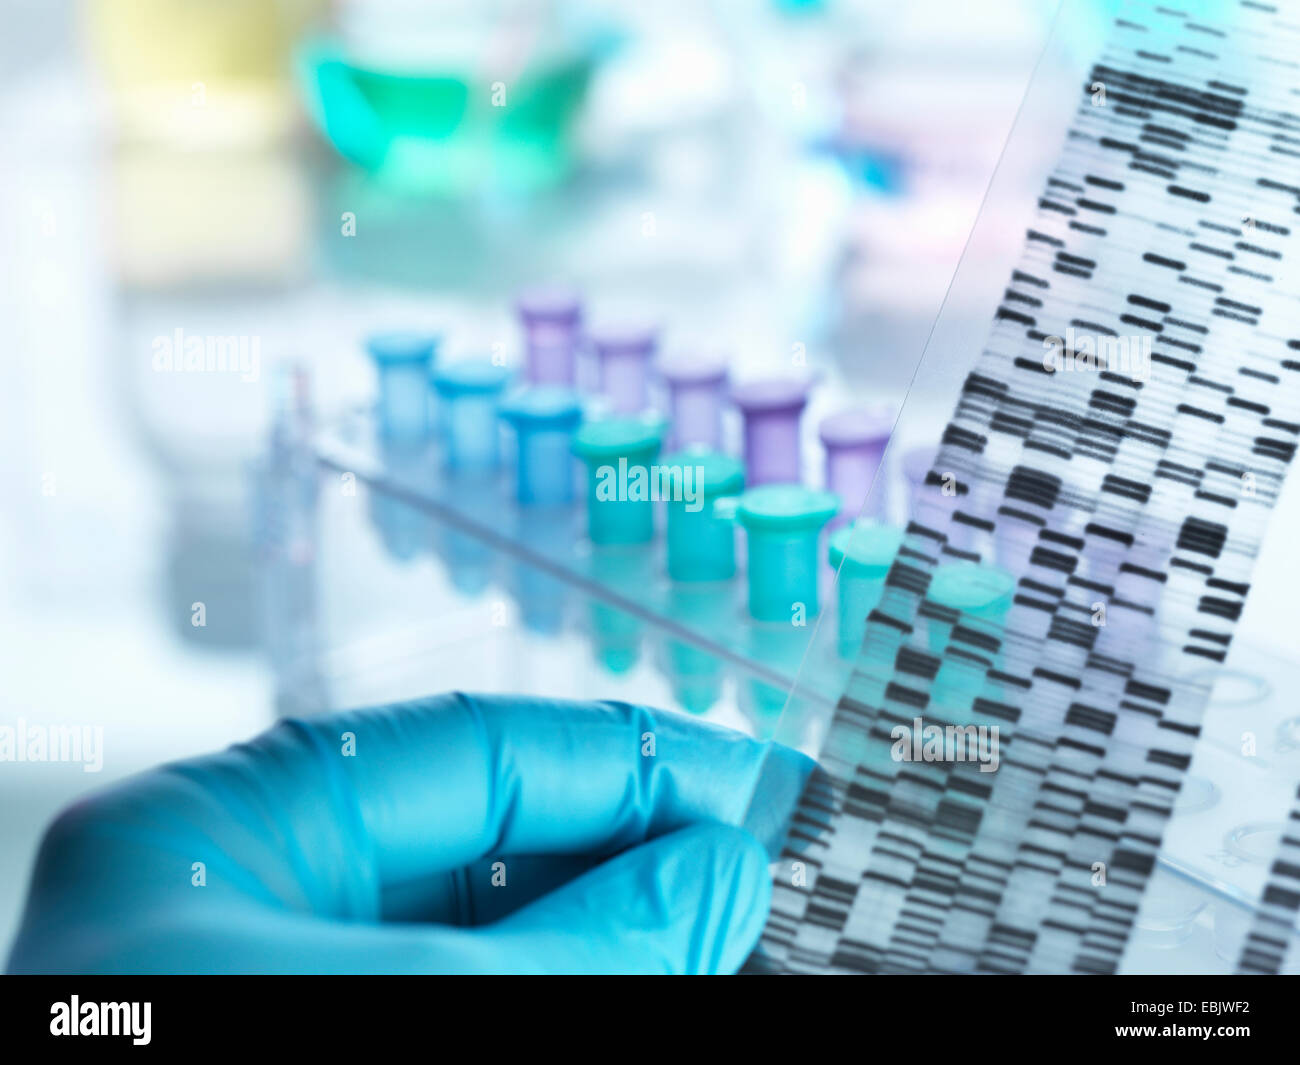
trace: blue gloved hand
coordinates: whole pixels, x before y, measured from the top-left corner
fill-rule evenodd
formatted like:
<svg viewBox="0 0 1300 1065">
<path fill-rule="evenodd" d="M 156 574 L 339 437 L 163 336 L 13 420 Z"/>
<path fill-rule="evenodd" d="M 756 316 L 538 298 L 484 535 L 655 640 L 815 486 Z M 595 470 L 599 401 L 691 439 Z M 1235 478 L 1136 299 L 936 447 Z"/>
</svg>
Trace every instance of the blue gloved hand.
<svg viewBox="0 0 1300 1065">
<path fill-rule="evenodd" d="M 13 972 L 724 972 L 737 970 L 757 941 L 768 911 L 771 888 L 764 842 L 738 827 L 767 748 L 736 733 L 624 704 L 449 695 L 408 704 L 284 722 L 257 738 L 218 754 L 157 769 L 71 807 L 50 827 L 40 851 L 21 928 L 8 965 Z M 812 763 L 787 749 L 776 748 L 764 772 L 793 798 Z M 762 834 L 776 837 L 782 814 L 776 809 Z"/>
</svg>

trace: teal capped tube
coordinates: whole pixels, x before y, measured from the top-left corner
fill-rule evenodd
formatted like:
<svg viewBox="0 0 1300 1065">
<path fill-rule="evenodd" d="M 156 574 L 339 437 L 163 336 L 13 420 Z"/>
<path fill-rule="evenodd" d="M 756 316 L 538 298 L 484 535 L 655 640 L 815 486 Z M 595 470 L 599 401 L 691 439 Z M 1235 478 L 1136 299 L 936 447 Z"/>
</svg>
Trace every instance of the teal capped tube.
<svg viewBox="0 0 1300 1065">
<path fill-rule="evenodd" d="M 472 359 L 435 367 L 432 377 L 434 387 L 443 402 L 443 426 L 447 465 L 455 471 L 472 471 L 496 468 L 500 459 L 498 412 L 501 393 L 511 376 L 510 370 L 487 359 Z"/>
<path fill-rule="evenodd" d="M 833 494 L 793 484 L 777 484 L 748 489 L 739 499 L 735 515 L 747 532 L 749 611 L 756 620 L 790 622 L 802 604 L 803 617 L 811 618 L 818 612 L 818 540 L 821 529 L 838 511 L 839 501 Z"/>
<path fill-rule="evenodd" d="M 574 494 L 575 466 L 572 449 L 575 432 L 582 418 L 582 410 L 578 394 L 569 388 L 545 385 L 529 387 L 505 399 L 501 406 L 500 415 L 516 432 L 516 499 L 523 504 L 565 504 L 571 502 Z"/>
<path fill-rule="evenodd" d="M 714 581 L 731 579 L 735 572 L 735 527 L 730 515 L 722 516 L 715 513 L 715 501 L 740 494 L 744 486 L 744 465 L 737 459 L 700 447 L 683 450 L 662 460 L 661 468 L 667 470 L 671 491 L 667 507 L 667 563 L 669 575 L 674 581 Z"/>
<path fill-rule="evenodd" d="M 386 440 L 399 443 L 425 440 L 429 429 L 429 375 L 439 340 L 439 336 L 423 333 L 389 332 L 371 335 L 367 340 L 367 349 L 376 367 L 379 387 L 378 422 L 380 435 Z"/>
<path fill-rule="evenodd" d="M 881 599 L 887 575 L 902 542 L 903 534 L 899 528 L 868 521 L 861 521 L 840 529 L 831 536 L 828 553 L 831 567 L 837 572 L 838 650 L 842 657 L 853 658 L 860 650 L 865 633 L 866 619 Z"/>
<path fill-rule="evenodd" d="M 790 626 L 788 610 L 783 625 L 756 625 L 749 628 L 748 651 L 752 659 L 793 680 L 798 674 L 800 664 L 808 647 L 808 629 Z M 741 686 L 739 691 L 741 707 L 752 726 L 755 737 L 763 741 L 771 738 L 790 696 L 790 684 L 775 685 L 752 677 Z"/>
<path fill-rule="evenodd" d="M 719 657 L 686 641 L 669 638 L 663 648 L 662 667 L 672 686 L 675 699 L 691 714 L 704 714 L 722 698 L 725 673 L 723 662 Z M 720 634 L 733 626 L 733 596 L 719 594 L 717 589 L 706 584 L 679 583 L 670 586 L 668 594 L 669 616 L 693 633 Z"/>
<path fill-rule="evenodd" d="M 467 597 L 475 597 L 482 594 L 492 582 L 501 557 L 488 543 L 451 523 L 436 520 L 432 522 L 434 532 L 433 545 L 451 583 L 456 590 Z M 454 499 L 459 512 L 481 524 L 492 522 L 500 512 L 499 496 L 495 479 L 483 476 L 476 470 L 459 471 L 449 469 L 441 478 L 440 491 L 444 498 Z"/>
<path fill-rule="evenodd" d="M 926 596 L 933 602 L 959 610 L 973 617 L 992 620 L 1001 620 L 1009 609 L 1014 593 L 1015 581 L 1011 574 L 994 566 L 962 561 L 940 565 L 935 571 Z"/>
<path fill-rule="evenodd" d="M 586 462 L 588 482 L 587 503 L 588 533 L 592 542 L 601 545 L 646 543 L 654 538 L 653 501 L 662 495 L 659 470 L 652 465 L 659 451 L 664 429 L 663 421 L 637 418 L 611 418 L 588 422 L 580 427 L 574 438 L 572 451 Z"/>
<path fill-rule="evenodd" d="M 593 599 L 590 605 L 590 635 L 593 652 L 599 664 L 612 673 L 624 674 L 634 668 L 640 659 L 644 625 L 639 619 L 619 607 Z M 651 547 L 634 545 L 597 549 L 590 554 L 591 575 L 599 585 L 611 588 L 630 599 L 640 599 L 651 584 L 654 566 Z"/>
<path fill-rule="evenodd" d="M 994 566 L 965 561 L 940 565 L 934 572 L 926 596 L 932 603 L 961 612 L 961 622 L 989 630 L 1000 628 L 1014 598 L 1016 580 L 1009 572 Z M 946 621 L 932 620 L 929 631 L 929 643 L 933 652 L 940 653 L 947 644 L 953 626 Z"/>
</svg>

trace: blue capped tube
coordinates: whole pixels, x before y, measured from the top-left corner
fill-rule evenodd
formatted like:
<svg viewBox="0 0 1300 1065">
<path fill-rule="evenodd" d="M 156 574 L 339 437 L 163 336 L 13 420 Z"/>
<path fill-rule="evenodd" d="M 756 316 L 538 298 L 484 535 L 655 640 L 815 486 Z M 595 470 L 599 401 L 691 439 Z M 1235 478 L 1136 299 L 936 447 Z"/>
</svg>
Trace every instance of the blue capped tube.
<svg viewBox="0 0 1300 1065">
<path fill-rule="evenodd" d="M 521 504 L 565 504 L 573 501 L 576 465 L 572 450 L 575 433 L 583 417 L 579 395 L 571 389 L 555 386 L 532 386 L 507 397 L 501 405 L 500 415 L 515 431 L 517 456 L 516 497 Z"/>
<path fill-rule="evenodd" d="M 379 388 L 378 421 L 380 435 L 387 440 L 397 442 L 423 441 L 429 433 L 429 376 L 439 341 L 437 335 L 409 332 L 388 332 L 371 335 L 365 344 L 377 370 Z"/>
<path fill-rule="evenodd" d="M 443 403 L 443 425 L 447 467 L 456 471 L 495 469 L 500 460 L 498 409 L 502 392 L 511 377 L 511 371 L 486 359 L 475 359 L 451 363 L 434 369 L 433 386 Z"/>
</svg>

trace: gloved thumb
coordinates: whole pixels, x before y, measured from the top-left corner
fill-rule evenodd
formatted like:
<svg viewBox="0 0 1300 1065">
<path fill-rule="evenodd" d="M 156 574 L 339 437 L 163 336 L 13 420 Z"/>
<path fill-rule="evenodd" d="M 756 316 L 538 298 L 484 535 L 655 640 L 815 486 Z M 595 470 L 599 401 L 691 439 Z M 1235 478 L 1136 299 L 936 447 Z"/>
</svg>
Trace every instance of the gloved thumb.
<svg viewBox="0 0 1300 1065">
<path fill-rule="evenodd" d="M 633 847 L 503 919 L 473 932 L 487 957 L 481 959 L 485 970 L 514 972 L 727 973 L 737 970 L 755 946 L 768 914 L 772 892 L 767 853 L 754 837 L 739 828 L 721 824 L 696 824 Z"/>
</svg>

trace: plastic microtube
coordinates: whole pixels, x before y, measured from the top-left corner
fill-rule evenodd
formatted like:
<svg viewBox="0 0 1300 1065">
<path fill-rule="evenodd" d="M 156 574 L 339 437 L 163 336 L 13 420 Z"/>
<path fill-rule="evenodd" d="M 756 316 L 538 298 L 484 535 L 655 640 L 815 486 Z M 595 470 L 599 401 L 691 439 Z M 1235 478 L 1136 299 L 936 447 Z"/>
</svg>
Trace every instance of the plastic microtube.
<svg viewBox="0 0 1300 1065">
<path fill-rule="evenodd" d="M 704 714 L 721 699 L 725 673 L 722 661 L 717 656 L 683 641 L 669 639 L 664 647 L 663 670 L 671 682 L 675 699 L 690 713 Z M 732 597 L 718 594 L 717 589 L 707 584 L 675 583 L 670 586 L 668 601 L 669 617 L 694 633 L 717 634 L 725 632 L 734 624 Z"/>
<path fill-rule="evenodd" d="M 790 678 L 797 676 L 800 663 L 807 648 L 808 638 L 804 629 L 790 625 L 788 613 L 782 625 L 755 625 L 748 627 L 747 652 L 752 660 L 764 664 L 768 669 Z M 789 687 L 751 678 L 739 690 L 741 709 L 752 725 L 755 738 L 765 740 L 771 739 L 790 695 Z"/>
<path fill-rule="evenodd" d="M 587 512 L 589 537 L 594 544 L 636 544 L 652 540 L 654 532 L 654 511 L 650 490 L 659 488 L 657 471 L 651 467 L 659 451 L 664 427 L 662 421 L 630 418 L 612 418 L 588 422 L 579 429 L 574 438 L 573 450 L 587 465 Z"/>
<path fill-rule="evenodd" d="M 669 575 L 675 581 L 713 581 L 730 579 L 735 574 L 735 527 L 730 515 L 720 516 L 714 512 L 717 499 L 738 495 L 744 487 L 744 469 L 739 460 L 704 448 L 689 448 L 662 459 L 660 466 L 669 472 L 671 491 L 667 506 L 667 563 Z"/>
<path fill-rule="evenodd" d="M 891 407 L 881 405 L 865 409 L 844 411 L 828 416 L 820 423 L 819 434 L 826 456 L 825 487 L 841 498 L 842 510 L 835 523 L 848 523 L 859 517 L 883 517 L 887 512 L 887 482 L 877 476 L 894 422 L 894 413 Z"/>
<path fill-rule="evenodd" d="M 493 567 L 496 560 L 491 548 L 483 541 L 471 535 L 459 531 L 449 524 L 433 523 L 439 552 L 442 557 L 453 587 L 464 596 L 473 597 L 483 594 L 493 580 Z"/>
<path fill-rule="evenodd" d="M 807 401 L 809 382 L 791 378 L 769 378 L 750 382 L 733 388 L 732 397 L 744 417 L 744 454 L 748 483 L 754 486 L 782 483 L 797 483 L 801 480 L 800 441 L 800 420 Z"/>
<path fill-rule="evenodd" d="M 511 376 L 510 371 L 485 358 L 452 363 L 436 368 L 433 375 L 434 388 L 443 402 L 443 420 L 447 464 L 450 469 L 460 471 L 491 469 L 499 463 L 499 438 L 498 409 L 501 393 Z"/>
<path fill-rule="evenodd" d="M 589 338 L 599 364 L 600 393 L 607 398 L 612 414 L 633 415 L 644 411 L 648 405 L 648 380 L 649 366 L 657 347 L 658 329 L 649 323 L 622 323 L 591 330 Z"/>
<path fill-rule="evenodd" d="M 678 355 L 659 364 L 657 369 L 667 388 L 672 445 L 678 448 L 690 445 L 699 445 L 717 451 L 722 449 L 722 413 L 728 376 L 726 360 L 720 356 L 694 356 Z"/>
<path fill-rule="evenodd" d="M 829 564 L 837 573 L 838 632 L 838 649 L 841 657 L 854 658 L 860 649 L 865 635 L 866 619 L 882 598 L 887 575 L 902 542 L 903 534 L 898 528 L 867 521 L 860 521 L 837 530 L 831 537 L 829 547 Z"/>
<path fill-rule="evenodd" d="M 524 291 L 517 300 L 516 306 L 525 334 L 527 380 L 534 384 L 552 384 L 573 387 L 576 379 L 576 354 L 580 340 L 581 318 L 581 303 L 576 293 L 566 287 L 544 286 Z"/>
<path fill-rule="evenodd" d="M 907 488 L 908 517 L 918 516 L 921 499 L 937 489 L 924 483 L 936 460 L 938 450 L 929 444 L 910 448 L 903 453 L 900 465 Z"/>
<path fill-rule="evenodd" d="M 1012 603 L 1017 582 L 1011 573 L 991 565 L 961 561 L 939 565 L 933 572 L 926 597 L 932 602 L 959 612 L 961 624 L 991 631 L 999 630 Z M 952 628 L 951 623 L 932 618 L 929 630 L 929 644 L 935 654 L 941 653 L 948 641 Z"/>
<path fill-rule="evenodd" d="M 513 558 L 510 567 L 512 591 L 518 603 L 520 618 L 525 628 L 534 633 L 553 636 L 563 631 L 569 614 L 572 588 L 568 583 L 528 560 Z M 571 506 L 561 505 L 555 507 L 537 506 L 515 508 L 513 531 L 517 542 L 526 543 L 537 553 L 548 559 L 568 557 L 573 550 L 574 534 L 574 515 Z M 566 457 L 573 462 L 572 454 Z"/>
<path fill-rule="evenodd" d="M 401 562 L 411 561 L 430 548 L 432 533 L 431 522 L 427 514 L 387 492 L 375 491 L 367 493 L 371 520 L 380 533 L 383 546 L 392 557 Z M 407 483 L 418 483 L 430 473 L 431 459 L 424 444 L 404 444 L 385 439 L 379 444 L 385 471 Z"/>
<path fill-rule="evenodd" d="M 429 334 L 391 332 L 373 335 L 367 339 L 367 348 L 378 372 L 379 394 L 378 416 L 380 434 L 384 439 L 400 442 L 424 440 L 429 432 L 429 375 L 439 338 Z"/>
<path fill-rule="evenodd" d="M 838 511 L 839 501 L 833 494 L 790 484 L 750 488 L 739 499 L 736 515 L 747 534 L 748 556 L 748 596 L 750 613 L 757 620 L 790 622 L 800 610 L 806 619 L 818 613 L 818 540 L 821 529 Z"/>
<path fill-rule="evenodd" d="M 592 649 L 598 662 L 606 669 L 615 674 L 626 674 L 640 659 L 644 624 L 626 610 L 592 599 L 589 615 Z M 643 596 L 652 582 L 654 566 L 652 549 L 646 546 L 622 546 L 609 549 L 598 548 L 592 552 L 590 563 L 592 577 L 603 587 L 611 588 L 625 597 L 637 599 Z"/>
<path fill-rule="evenodd" d="M 522 504 L 562 504 L 571 502 L 574 495 L 575 467 L 572 449 L 574 435 L 583 416 L 578 394 L 568 388 L 541 385 L 528 387 L 506 398 L 501 404 L 500 415 L 515 430 L 517 467 L 516 498 Z"/>
<path fill-rule="evenodd" d="M 951 515 L 968 501 L 957 492 L 956 471 L 937 470 L 938 450 L 932 446 L 922 446 L 910 449 L 903 454 L 901 464 L 908 491 L 906 519 L 917 522 L 946 536 L 948 546 L 960 549 L 971 549 L 974 534 L 970 527 L 953 522 Z M 933 471 L 939 480 L 927 483 L 927 478 Z"/>
</svg>

